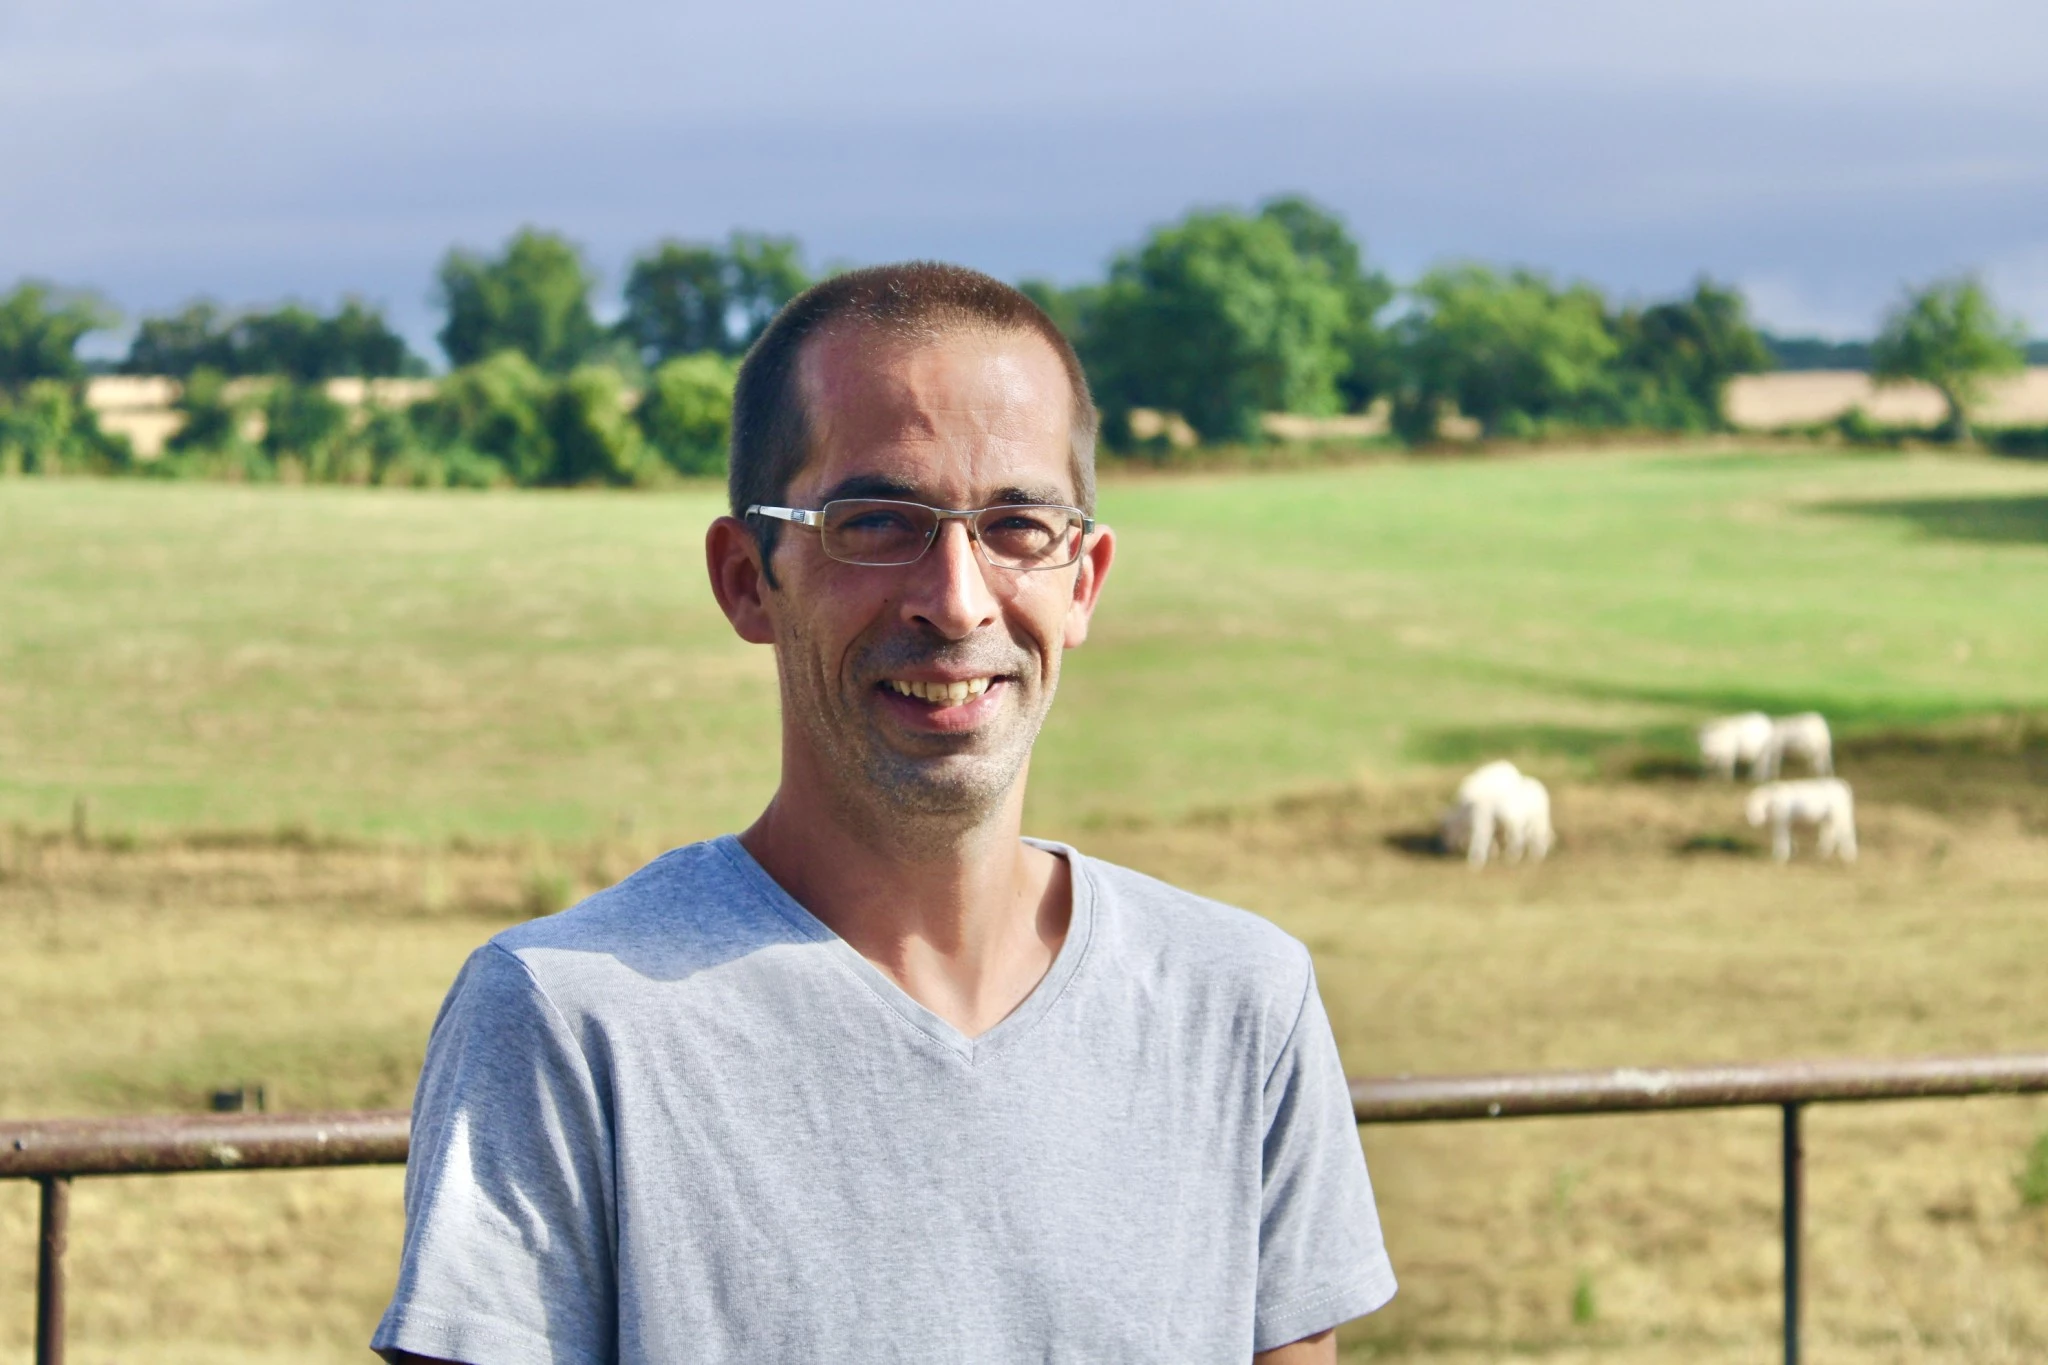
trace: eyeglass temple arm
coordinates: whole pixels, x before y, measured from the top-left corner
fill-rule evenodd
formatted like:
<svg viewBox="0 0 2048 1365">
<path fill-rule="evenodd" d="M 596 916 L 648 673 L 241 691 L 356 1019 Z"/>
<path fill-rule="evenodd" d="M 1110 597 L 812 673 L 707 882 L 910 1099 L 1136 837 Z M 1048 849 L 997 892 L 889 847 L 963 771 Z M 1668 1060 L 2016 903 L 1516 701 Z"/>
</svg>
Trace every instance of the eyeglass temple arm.
<svg viewBox="0 0 2048 1365">
<path fill-rule="evenodd" d="M 755 515 L 792 522 L 801 525 L 817 526 L 822 524 L 822 511 L 754 504 L 746 508 L 746 515 Z"/>
</svg>

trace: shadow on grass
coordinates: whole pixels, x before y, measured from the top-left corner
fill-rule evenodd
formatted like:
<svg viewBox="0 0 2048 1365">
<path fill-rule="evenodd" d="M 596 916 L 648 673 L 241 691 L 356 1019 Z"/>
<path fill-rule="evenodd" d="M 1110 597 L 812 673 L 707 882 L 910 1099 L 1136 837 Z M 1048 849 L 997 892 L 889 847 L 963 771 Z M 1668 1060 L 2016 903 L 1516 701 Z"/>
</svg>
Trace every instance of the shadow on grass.
<svg viewBox="0 0 2048 1365">
<path fill-rule="evenodd" d="M 1625 748 L 1669 751 L 1671 761 L 1678 762 L 1692 740 L 1681 727 L 1665 726 L 1634 728 L 1529 723 L 1437 728 L 1413 736 L 1406 747 L 1411 756 L 1422 761 L 1443 764 L 1463 764 L 1507 756 L 1515 758 L 1564 759 L 1587 765 Z"/>
<path fill-rule="evenodd" d="M 1390 832 L 1383 837 L 1382 842 L 1388 849 L 1413 858 L 1438 859 L 1449 856 L 1437 830 L 1431 829 L 1410 829 Z"/>
<path fill-rule="evenodd" d="M 1888 518 L 1909 522 L 1926 537 L 2003 544 L 2048 544 L 2048 496 L 2030 495 L 1864 501 L 1846 500 L 1813 505 L 1811 510 L 1830 514 Z"/>
<path fill-rule="evenodd" d="M 1701 719 L 1753 710 L 1779 715 L 1819 710 L 1838 730 L 1918 727 L 1987 716 L 2010 709 L 1964 698 L 1932 697 L 1878 697 L 1834 694 L 1813 690 L 1730 685 L 1709 686 L 1618 682 L 1523 666 L 1468 659 L 1460 666 L 1475 676 L 1531 690 L 1599 702 L 1647 703 L 1695 712 Z M 1435 731 L 1412 746 L 1417 757 L 1427 757 L 1433 744 L 1452 745 L 1453 739 L 1436 740 L 1435 736 L 1483 735 L 1510 742 L 1517 733 L 1526 734 L 1524 752 L 1571 756 L 1610 752 L 1616 743 L 1629 742 L 1660 751 L 1693 753 L 1694 731 L 1690 725 L 1668 723 L 1637 728 L 1527 725 Z"/>
<path fill-rule="evenodd" d="M 1674 851 L 1682 856 L 1716 855 L 1748 858 L 1762 855 L 1764 849 L 1758 842 L 1728 833 L 1703 833 L 1688 837 L 1674 846 Z"/>
</svg>

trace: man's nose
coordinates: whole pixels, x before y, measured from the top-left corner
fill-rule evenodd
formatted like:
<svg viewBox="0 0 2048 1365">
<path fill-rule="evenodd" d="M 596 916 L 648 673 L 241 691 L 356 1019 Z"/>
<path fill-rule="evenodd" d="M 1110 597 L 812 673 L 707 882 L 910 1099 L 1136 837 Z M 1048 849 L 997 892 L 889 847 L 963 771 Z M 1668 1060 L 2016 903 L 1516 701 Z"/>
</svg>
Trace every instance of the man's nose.
<svg viewBox="0 0 2048 1365">
<path fill-rule="evenodd" d="M 907 618 L 926 623 L 947 639 L 961 639 L 996 620 L 998 604 L 987 578 L 988 566 L 973 543 L 966 523 L 957 521 L 942 522 L 934 542 L 913 568 L 913 582 L 903 601 Z"/>
</svg>

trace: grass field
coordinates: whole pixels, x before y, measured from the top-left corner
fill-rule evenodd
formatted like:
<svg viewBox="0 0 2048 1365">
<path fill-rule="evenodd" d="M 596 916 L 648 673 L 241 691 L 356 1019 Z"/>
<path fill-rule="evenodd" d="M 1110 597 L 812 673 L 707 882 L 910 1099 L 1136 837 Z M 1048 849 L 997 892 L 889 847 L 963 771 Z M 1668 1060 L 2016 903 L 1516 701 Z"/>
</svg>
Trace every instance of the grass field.
<svg viewBox="0 0 2048 1365">
<path fill-rule="evenodd" d="M 1095 642 L 1075 656 L 1035 768 L 1035 822 L 1042 827 L 1177 812 L 1500 751 L 1584 757 L 1606 746 L 1677 735 L 1703 714 L 1740 705 L 1816 706 L 1849 725 L 1910 723 L 2048 704 L 2048 632 L 2035 627 L 2048 584 L 2048 468 L 1925 457 L 1664 454 L 1415 461 L 1286 474 L 1114 481 L 1102 501 L 1125 546 Z M 773 673 L 766 653 L 734 641 L 702 585 L 699 545 L 713 495 L 422 495 L 401 491 L 17 482 L 0 485 L 0 820 L 62 827 L 82 797 L 94 827 L 129 831 L 298 827 L 325 833 L 586 839 L 629 831 L 679 839 L 742 823 L 764 800 L 773 774 Z"/>
<path fill-rule="evenodd" d="M 1126 549 L 1096 640 L 1076 658 L 1038 765 L 1033 827 L 1270 915 L 1311 944 L 1349 1068 L 1380 1073 L 2048 1047 L 2048 630 L 2048 469 L 1975 460 L 1669 453 L 1387 463 L 1280 475 L 1119 479 L 1103 495 Z M 434 1008 L 462 955 L 497 927 L 620 874 L 665 843 L 744 820 L 770 779 L 773 680 L 764 658 L 730 642 L 695 585 L 706 497 L 478 496 L 0 483 L 0 828 L 0 1076 L 0 1115 L 193 1109 L 212 1085 L 260 1079 L 285 1108 L 404 1104 Z M 1347 1341 L 1355 1359 L 1737 1362 L 1769 1357 L 1775 1328 L 1775 1132 L 1770 1115 L 1730 1114 L 1367 1131 L 1403 1296 Z M 2023 1203 L 2014 1178 L 2048 1119 L 2048 1101 L 1991 1100 L 1819 1112 L 1809 1120 L 1813 1361 L 2020 1362 L 2048 1357 L 2048 1210 Z M 353 1360 L 388 1289 L 398 1224 L 396 1171 L 84 1182 L 75 1199 L 74 1361 Z M 1844 723 L 1843 770 L 1858 785 L 1865 857 L 1854 869 L 1769 866 L 1740 818 L 1740 789 L 1674 776 L 1686 728 L 1713 709 L 1817 705 Z M 1510 752 L 1553 781 L 1563 845 L 1550 864 L 1478 875 L 1417 850 L 1459 764 Z M 26 1359 L 33 1211 L 29 1190 L 0 1186 L 0 1359 Z M 90 836 L 67 832 L 82 797 Z"/>
</svg>

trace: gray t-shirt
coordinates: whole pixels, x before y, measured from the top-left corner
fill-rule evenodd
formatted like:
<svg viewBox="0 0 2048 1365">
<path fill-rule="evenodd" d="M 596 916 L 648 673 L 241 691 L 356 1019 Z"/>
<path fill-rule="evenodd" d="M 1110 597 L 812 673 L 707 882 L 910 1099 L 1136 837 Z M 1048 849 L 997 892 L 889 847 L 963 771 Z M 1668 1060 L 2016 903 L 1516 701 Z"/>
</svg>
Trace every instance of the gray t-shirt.
<svg viewBox="0 0 2048 1365">
<path fill-rule="evenodd" d="M 727 1362 L 1096 1362 L 1230 1365 L 1380 1307 L 1395 1292 L 1345 1085 L 1306 949 L 1266 921 L 1050 843 L 1072 868 L 1071 930 L 1048 975 L 1012 1014 L 973 1040 L 921 1006 L 781 890 L 731 836 L 676 850 L 570 911 L 505 931 L 470 957 L 435 1022 L 414 1112 L 403 1267 L 372 1346 L 483 1365 Z"/>
</svg>

